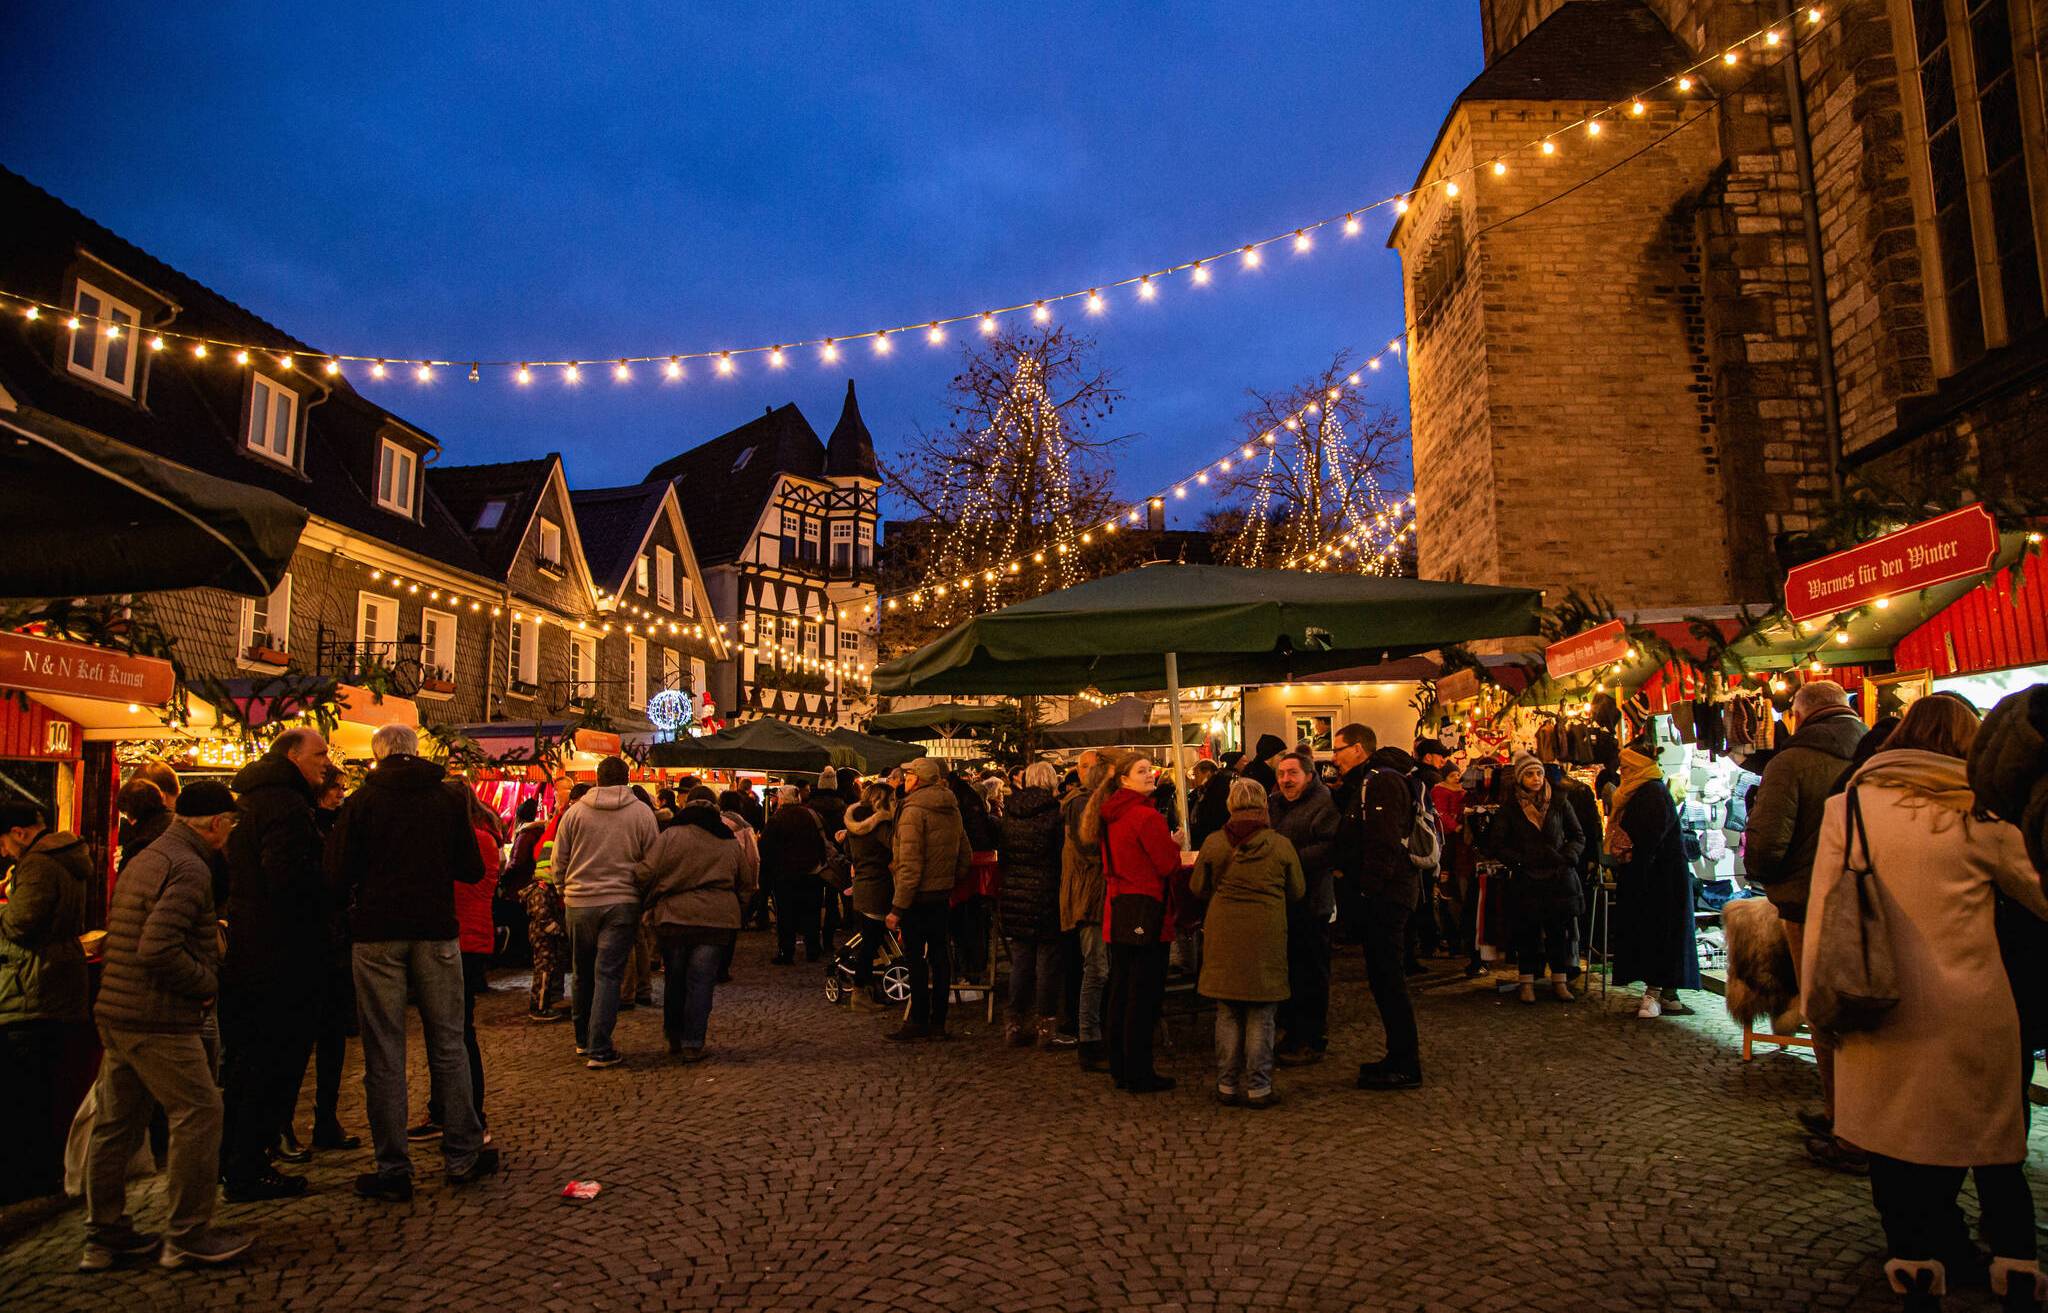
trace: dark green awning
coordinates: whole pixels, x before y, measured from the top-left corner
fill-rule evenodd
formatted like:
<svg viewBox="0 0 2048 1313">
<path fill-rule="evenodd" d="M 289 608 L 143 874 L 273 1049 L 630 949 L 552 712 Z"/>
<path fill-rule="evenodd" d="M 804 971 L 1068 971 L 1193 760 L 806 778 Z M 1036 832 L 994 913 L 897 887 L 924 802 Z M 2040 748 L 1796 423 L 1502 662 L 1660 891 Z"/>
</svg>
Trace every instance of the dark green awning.
<svg viewBox="0 0 2048 1313">
<path fill-rule="evenodd" d="M 788 773 L 816 773 L 829 766 L 862 767 L 862 758 L 853 749 L 774 718 L 761 718 L 711 735 L 654 744 L 649 753 L 649 764 L 658 767 L 691 767 Z"/>
<path fill-rule="evenodd" d="M 1173 736 L 1169 725 L 1151 723 L 1153 700 L 1130 696 L 1043 730 L 1036 737 L 1045 748 L 1066 750 L 1093 747 L 1156 747 L 1169 745 Z M 1183 744 L 1199 745 L 1207 736 L 1204 718 L 1198 717 L 1182 726 Z"/>
<path fill-rule="evenodd" d="M 306 510 L 274 494 L 195 471 L 120 442 L 80 430 L 10 425 L 0 436 L 0 521 L 7 525 L 6 565 L 0 569 L 0 597 L 69 597 L 215 587 L 251 597 L 270 593 L 286 571 L 308 516 Z"/>
<path fill-rule="evenodd" d="M 938 736 L 934 731 L 992 727 L 1002 718 L 1003 710 L 996 707 L 947 703 L 876 715 L 868 721 L 868 728 L 871 733 L 896 739 L 930 739 Z"/>
<path fill-rule="evenodd" d="M 1534 634 L 1538 590 L 1306 572 L 1163 564 L 1134 570 L 1047 594 L 965 622 L 918 651 L 877 668 L 873 686 L 880 693 L 1069 693 L 1092 687 L 1110 692 L 1162 688 L 1164 654 L 1176 653 L 1181 686 L 1268 682 L 1402 657 L 1469 640 Z"/>
<path fill-rule="evenodd" d="M 923 755 L 923 750 L 911 744 L 867 734 L 841 727 L 833 729 L 823 736 L 828 741 L 848 748 L 860 755 L 863 765 L 859 768 L 871 773 L 879 773 Z"/>
</svg>

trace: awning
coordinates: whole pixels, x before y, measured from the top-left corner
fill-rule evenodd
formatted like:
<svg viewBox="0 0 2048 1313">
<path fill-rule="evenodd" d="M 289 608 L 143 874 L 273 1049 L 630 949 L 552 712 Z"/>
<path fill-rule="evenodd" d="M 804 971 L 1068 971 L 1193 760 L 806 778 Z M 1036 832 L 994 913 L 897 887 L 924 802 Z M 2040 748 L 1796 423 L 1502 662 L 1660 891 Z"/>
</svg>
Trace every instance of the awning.
<svg viewBox="0 0 2048 1313">
<path fill-rule="evenodd" d="M 861 756 L 868 773 L 882 772 L 923 755 L 923 750 L 915 745 L 863 733 L 841 727 L 832 730 L 823 736 L 826 740 L 850 748 Z"/>
<path fill-rule="evenodd" d="M 875 735 L 918 742 L 940 736 L 930 731 L 944 731 L 946 736 L 960 729 L 984 729 L 996 725 L 1004 716 L 1003 708 L 952 703 L 942 703 L 874 716 L 868 723 L 868 731 Z"/>
<path fill-rule="evenodd" d="M 1036 736 L 1042 745 L 1056 749 L 1076 749 L 1092 747 L 1143 747 L 1164 746 L 1172 742 L 1169 726 L 1152 723 L 1155 700 L 1128 696 L 1042 731 Z M 1203 721 L 1183 724 L 1182 743 L 1191 745 L 1200 744 L 1206 736 Z"/>
<path fill-rule="evenodd" d="M 7 526 L 7 563 L 0 575 L 0 594 L 9 597 L 67 597 L 214 587 L 249 596 L 267 595 L 284 575 L 307 519 L 307 510 L 277 495 L 202 473 L 97 434 L 49 425 L 30 429 L 17 420 L 0 431 L 0 522 Z"/>
<path fill-rule="evenodd" d="M 786 773 L 820 772 L 828 766 L 861 767 L 863 758 L 853 749 L 774 718 L 761 718 L 716 734 L 656 744 L 649 753 L 649 764 L 659 767 L 689 767 Z"/>
</svg>

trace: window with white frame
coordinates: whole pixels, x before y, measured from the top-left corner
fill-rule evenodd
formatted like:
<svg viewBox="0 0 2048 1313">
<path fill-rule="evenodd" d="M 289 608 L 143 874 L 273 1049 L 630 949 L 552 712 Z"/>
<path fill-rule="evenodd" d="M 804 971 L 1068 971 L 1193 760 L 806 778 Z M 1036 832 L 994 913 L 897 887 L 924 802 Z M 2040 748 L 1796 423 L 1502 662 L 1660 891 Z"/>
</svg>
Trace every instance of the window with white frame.
<svg viewBox="0 0 2048 1313">
<path fill-rule="evenodd" d="M 508 503 L 501 499 L 493 499 L 486 502 L 479 511 L 475 525 L 478 531 L 489 531 L 497 529 L 502 522 Z"/>
<path fill-rule="evenodd" d="M 245 654 L 258 647 L 284 652 L 288 652 L 292 577 L 287 573 L 268 596 L 258 599 L 242 598 L 240 608 L 239 654 Z"/>
<path fill-rule="evenodd" d="M 643 553 L 636 557 L 634 577 L 634 583 L 635 591 L 641 595 L 646 595 L 649 590 L 649 584 L 650 574 L 648 557 Z"/>
<path fill-rule="evenodd" d="M 578 701 L 589 701 L 596 697 L 596 638 L 590 635 L 572 634 L 571 667 L 571 697 Z"/>
<path fill-rule="evenodd" d="M 682 658 L 680 652 L 671 648 L 663 648 L 660 652 L 660 677 L 662 689 L 676 689 L 681 687 L 681 668 Z"/>
<path fill-rule="evenodd" d="M 803 624 L 803 650 L 808 654 L 815 657 L 819 655 L 820 633 L 820 624 L 814 620 L 805 620 Z"/>
<path fill-rule="evenodd" d="M 410 517 L 414 515 L 417 503 L 418 458 L 416 453 L 388 439 L 380 441 L 376 499 L 379 506 Z"/>
<path fill-rule="evenodd" d="M 429 609 L 422 612 L 420 661 L 430 676 L 450 680 L 454 678 L 456 658 L 457 618 L 449 613 Z"/>
<path fill-rule="evenodd" d="M 706 664 L 702 659 L 692 658 L 690 662 L 690 691 L 695 699 L 701 699 L 706 691 Z"/>
<path fill-rule="evenodd" d="M 79 325 L 73 330 L 68 357 L 69 371 L 127 396 L 132 393 L 135 359 L 135 335 L 140 316 L 137 308 L 80 279 L 74 293 L 74 313 Z"/>
<path fill-rule="evenodd" d="M 875 531 L 873 523 L 863 521 L 858 525 L 857 532 L 856 568 L 863 570 L 872 568 L 874 561 L 874 545 Z"/>
<path fill-rule="evenodd" d="M 795 648 L 797 644 L 798 622 L 794 617 L 784 616 L 780 618 L 780 635 L 782 645 L 787 648 Z"/>
<path fill-rule="evenodd" d="M 296 419 L 299 399 L 297 393 L 261 372 L 252 375 L 246 444 L 250 450 L 289 466 L 296 464 Z"/>
<path fill-rule="evenodd" d="M 673 608 L 675 600 L 675 555 L 668 548 L 657 546 L 654 553 L 657 602 L 664 607 Z"/>
<path fill-rule="evenodd" d="M 847 570 L 853 566 L 853 524 L 849 521 L 839 520 L 832 522 L 830 529 L 831 556 L 829 561 L 834 570 Z"/>
<path fill-rule="evenodd" d="M 538 619 L 530 617 L 514 619 L 510 627 L 508 671 L 513 682 L 531 687 L 538 684 L 540 636 Z"/>
<path fill-rule="evenodd" d="M 646 640 L 637 634 L 628 637 L 629 672 L 628 705 L 634 710 L 644 709 L 648 701 L 647 683 L 648 659 Z"/>
<path fill-rule="evenodd" d="M 367 654 L 375 654 L 387 660 L 395 656 L 398 633 L 399 611 L 397 598 L 359 591 L 356 633 L 359 649 Z"/>
<path fill-rule="evenodd" d="M 815 519 L 805 519 L 804 527 L 803 559 L 808 562 L 817 562 L 820 556 L 821 522 Z"/>
<path fill-rule="evenodd" d="M 539 520 L 539 564 L 544 568 L 560 570 L 562 565 L 562 533 L 560 525 L 544 517 Z"/>
</svg>

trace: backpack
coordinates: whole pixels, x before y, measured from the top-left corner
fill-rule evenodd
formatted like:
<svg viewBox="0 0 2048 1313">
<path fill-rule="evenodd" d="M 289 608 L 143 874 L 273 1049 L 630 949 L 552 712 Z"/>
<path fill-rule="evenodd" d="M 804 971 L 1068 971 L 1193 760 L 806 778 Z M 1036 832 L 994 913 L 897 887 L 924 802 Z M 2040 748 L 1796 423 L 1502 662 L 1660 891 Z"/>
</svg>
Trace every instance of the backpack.
<svg viewBox="0 0 2048 1313">
<path fill-rule="evenodd" d="M 1443 847 L 1440 824 L 1421 781 L 1412 776 L 1406 778 L 1411 791 L 1413 819 L 1407 845 L 1409 861 L 1425 879 L 1433 879 L 1440 873 Z"/>
</svg>

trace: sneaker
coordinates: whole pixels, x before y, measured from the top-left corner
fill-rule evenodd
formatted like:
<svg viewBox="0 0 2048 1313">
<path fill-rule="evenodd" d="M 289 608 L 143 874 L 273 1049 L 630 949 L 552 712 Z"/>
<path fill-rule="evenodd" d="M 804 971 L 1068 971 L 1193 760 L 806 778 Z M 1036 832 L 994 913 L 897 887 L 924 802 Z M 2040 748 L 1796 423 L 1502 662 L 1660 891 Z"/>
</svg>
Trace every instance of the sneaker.
<svg viewBox="0 0 2048 1313">
<path fill-rule="evenodd" d="M 1214 1096 L 1217 1102 L 1225 1106 L 1236 1106 L 1240 1101 L 1242 1096 L 1240 1091 L 1234 1087 L 1220 1085 L 1215 1088 Z"/>
<path fill-rule="evenodd" d="M 886 1034 L 885 1039 L 895 1042 L 916 1042 L 930 1039 L 932 1033 L 928 1025 L 906 1022 L 897 1029 Z"/>
<path fill-rule="evenodd" d="M 1484 962 L 1472 961 L 1467 963 L 1463 971 L 1463 976 L 1469 979 L 1481 977 L 1490 973 L 1490 969 Z"/>
<path fill-rule="evenodd" d="M 579 1057 L 588 1057 L 591 1051 L 586 1045 L 579 1043 L 574 1047 L 575 1056 Z"/>
<path fill-rule="evenodd" d="M 142 1257 L 155 1251 L 160 1241 L 156 1234 L 139 1231 L 124 1221 L 90 1231 L 77 1266 L 80 1272 L 97 1272 L 109 1270 L 121 1259 Z"/>
<path fill-rule="evenodd" d="M 1661 1007 L 1664 1015 L 1671 1016 L 1679 1016 L 1692 1015 L 1694 1010 L 1687 1005 L 1675 998 L 1668 997 L 1661 1000 Z"/>
<path fill-rule="evenodd" d="M 443 1133 L 442 1125 L 430 1119 L 407 1129 L 405 1134 L 408 1142 L 415 1143 L 427 1142 L 440 1139 Z"/>
<path fill-rule="evenodd" d="M 208 1228 L 182 1239 L 165 1238 L 158 1259 L 159 1266 L 173 1270 L 191 1264 L 212 1266 L 229 1262 L 246 1252 L 253 1245 L 253 1237 L 242 1233 Z"/>
<path fill-rule="evenodd" d="M 292 1165 L 303 1165 L 311 1161 L 312 1153 L 310 1148 L 298 1142 L 293 1134 L 287 1132 L 278 1145 L 273 1148 L 269 1155 L 272 1161 Z"/>
<path fill-rule="evenodd" d="M 285 1175 L 267 1167 L 253 1176 L 224 1181 L 223 1197 L 230 1203 L 244 1203 L 296 1197 L 306 1193 L 307 1181 L 305 1177 Z"/>
<path fill-rule="evenodd" d="M 585 1064 L 586 1069 L 591 1070 L 605 1069 L 622 1064 L 624 1060 L 622 1055 L 615 1049 L 607 1049 L 602 1051 L 592 1052 Z"/>
<path fill-rule="evenodd" d="M 682 1048 L 677 1055 L 679 1062 L 686 1065 L 693 1065 L 706 1060 L 709 1055 L 706 1050 L 701 1048 Z"/>
<path fill-rule="evenodd" d="M 1663 1005 L 1657 997 L 1644 996 L 1637 1010 L 1636 1015 L 1639 1019 L 1654 1019 L 1663 1015 Z"/>
<path fill-rule="evenodd" d="M 1048 1042 L 1052 1047 L 1067 1048 L 1075 1047 L 1079 1042 L 1077 1035 L 1055 1029 L 1051 1034 Z"/>
<path fill-rule="evenodd" d="M 547 1024 L 569 1020 L 568 1015 L 558 1010 L 536 1011 L 529 1009 L 527 1019 L 530 1023 L 539 1024 Z"/>
<path fill-rule="evenodd" d="M 389 1175 L 373 1172 L 359 1175 L 354 1182 L 354 1193 L 360 1197 L 388 1202 L 409 1202 L 413 1196 L 413 1182 L 409 1176 Z"/>
<path fill-rule="evenodd" d="M 469 1168 L 460 1172 L 450 1171 L 446 1173 L 446 1179 L 452 1185 L 459 1186 L 469 1184 L 483 1177 L 496 1174 L 500 1166 L 500 1155 L 497 1149 L 487 1146 L 480 1149 Z"/>
<path fill-rule="evenodd" d="M 1265 1093 L 1261 1094 L 1248 1093 L 1244 1100 L 1244 1106 L 1249 1110 L 1260 1110 L 1276 1106 L 1281 1103 L 1282 1097 L 1277 1088 L 1269 1088 Z"/>
</svg>

